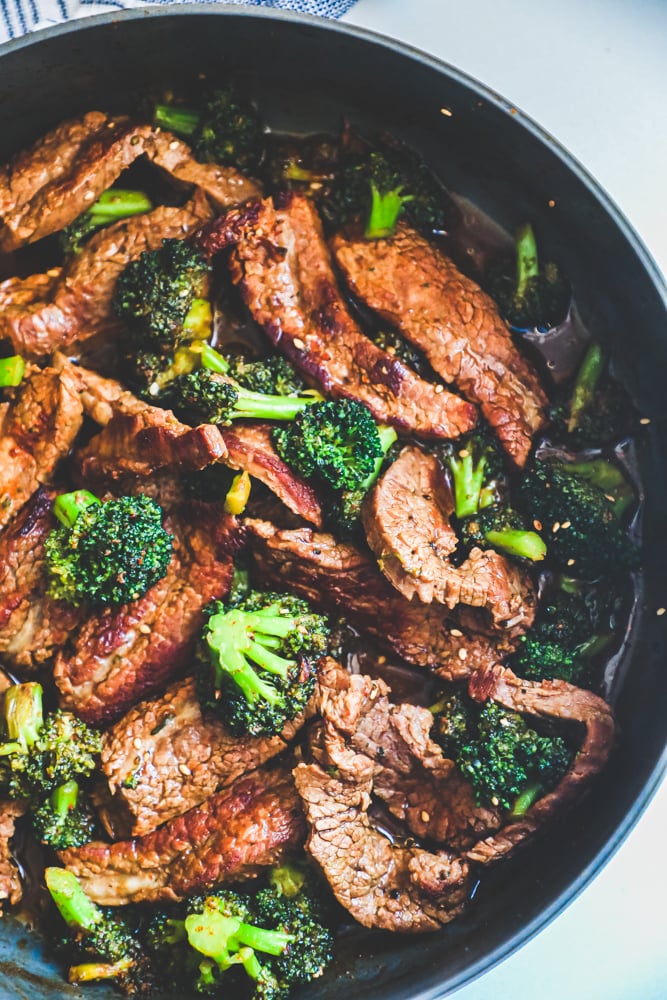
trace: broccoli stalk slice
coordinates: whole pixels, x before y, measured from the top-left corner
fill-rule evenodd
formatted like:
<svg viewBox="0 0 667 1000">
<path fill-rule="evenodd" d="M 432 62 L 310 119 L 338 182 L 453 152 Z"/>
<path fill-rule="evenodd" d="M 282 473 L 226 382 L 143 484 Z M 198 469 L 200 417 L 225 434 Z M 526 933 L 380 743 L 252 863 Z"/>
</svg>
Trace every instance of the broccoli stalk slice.
<svg viewBox="0 0 667 1000">
<path fill-rule="evenodd" d="M 55 788 L 51 796 L 51 805 L 55 814 L 59 817 L 64 819 L 70 811 L 76 808 L 79 796 L 79 785 L 73 778 Z"/>
<path fill-rule="evenodd" d="M 511 809 L 511 815 L 514 817 L 521 817 L 529 810 L 542 793 L 543 789 L 541 783 L 535 782 L 527 786 L 517 797 Z"/>
<path fill-rule="evenodd" d="M 73 984 L 118 979 L 125 973 L 129 971 L 135 963 L 133 959 L 128 958 L 112 963 L 94 962 L 81 964 L 70 967 L 68 973 L 68 981 Z"/>
<path fill-rule="evenodd" d="M 6 690 L 4 701 L 4 715 L 9 741 L 0 745 L 0 756 L 4 756 L 17 752 L 25 752 L 35 744 L 44 723 L 43 708 L 43 690 L 41 685 L 34 681 L 21 684 L 13 685 Z"/>
<path fill-rule="evenodd" d="M 237 474 L 233 479 L 232 484 L 225 497 L 224 506 L 225 512 L 237 516 L 242 514 L 249 500 L 251 489 L 251 481 L 249 473 L 246 470 Z"/>
<path fill-rule="evenodd" d="M 203 367 L 218 374 L 227 375 L 229 371 L 230 367 L 229 363 L 225 357 L 208 344 L 203 344 L 201 352 L 201 363 Z"/>
<path fill-rule="evenodd" d="M 153 118 L 155 124 L 184 137 L 192 137 L 201 123 L 201 114 L 192 109 L 161 103 L 156 105 Z"/>
<path fill-rule="evenodd" d="M 383 193 L 372 179 L 370 183 L 371 191 L 371 209 L 364 233 L 364 238 L 369 240 L 387 238 L 393 235 L 399 216 L 404 204 L 414 200 L 414 195 L 403 195 L 404 186 L 400 184 L 396 187 Z"/>
<path fill-rule="evenodd" d="M 586 353 L 577 375 L 572 394 L 567 429 L 569 433 L 574 432 L 579 425 L 585 412 L 589 410 L 594 402 L 595 392 L 605 367 L 605 357 L 599 343 L 593 342 Z"/>
<path fill-rule="evenodd" d="M 448 457 L 448 464 L 452 473 L 454 488 L 455 510 L 456 516 L 461 519 L 472 516 L 479 511 L 481 493 L 483 485 L 486 462 L 486 457 L 482 456 L 476 464 L 472 454 L 467 449 L 460 452 L 458 457 L 452 455 Z"/>
<path fill-rule="evenodd" d="M 196 341 L 206 341 L 212 335 L 213 321 L 213 312 L 210 300 L 203 298 L 195 298 L 188 311 L 183 322 L 183 333 L 187 340 L 192 341 L 191 349 L 197 349 Z"/>
<path fill-rule="evenodd" d="M 65 868 L 47 867 L 44 873 L 45 881 L 50 894 L 62 918 L 69 927 L 89 936 L 104 920 L 104 915 L 101 909 L 87 896 L 75 875 Z"/>
<path fill-rule="evenodd" d="M 255 419 L 292 420 L 307 407 L 316 402 L 316 398 L 310 397 L 270 396 L 244 389 L 235 383 L 234 387 L 238 394 L 235 402 L 230 412 L 230 419 L 245 418 Z"/>
<path fill-rule="evenodd" d="M 259 978 L 262 968 L 254 953 L 258 951 L 275 956 L 281 955 L 289 943 L 293 940 L 293 936 L 282 931 L 268 930 L 243 922 L 239 918 L 223 914 L 211 907 L 205 906 L 204 912 L 192 914 L 185 919 L 185 927 L 190 945 L 202 954 L 214 960 L 223 971 L 233 964 L 241 963 L 252 978 Z"/>
<path fill-rule="evenodd" d="M 69 528 L 73 527 L 80 514 L 91 506 L 100 504 L 100 500 L 87 490 L 83 489 L 60 495 L 55 499 L 53 506 L 53 513 L 57 518 L 65 527 Z"/>
<path fill-rule="evenodd" d="M 152 210 L 153 206 L 151 201 L 143 191 L 124 189 L 112 187 L 101 194 L 98 200 L 88 209 L 87 213 L 95 223 L 95 228 L 100 228 L 118 220 L 138 214 L 142 214 Z"/>
<path fill-rule="evenodd" d="M 534 531 L 507 528 L 500 530 L 488 530 L 484 532 L 485 539 L 492 547 L 511 555 L 535 561 L 541 561 L 546 557 L 547 546 L 541 537 Z"/>
<path fill-rule="evenodd" d="M 13 387 L 17 386 L 22 382 L 25 372 L 25 360 L 19 355 L 15 355 L 7 358 L 0 359 L 0 387 Z"/>
<path fill-rule="evenodd" d="M 529 223 L 525 223 L 517 230 L 515 238 L 516 254 L 516 299 L 520 301 L 525 297 L 530 282 L 539 276 L 539 261 L 536 240 L 532 227 Z"/>
</svg>

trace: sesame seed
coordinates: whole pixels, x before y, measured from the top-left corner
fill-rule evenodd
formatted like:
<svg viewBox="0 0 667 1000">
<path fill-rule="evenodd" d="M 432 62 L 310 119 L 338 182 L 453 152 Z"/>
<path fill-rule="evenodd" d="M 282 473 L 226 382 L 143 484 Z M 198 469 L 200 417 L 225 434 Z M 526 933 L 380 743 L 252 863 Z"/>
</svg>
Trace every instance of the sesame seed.
<svg viewBox="0 0 667 1000">
<path fill-rule="evenodd" d="M 570 566 L 574 565 L 576 561 L 574 558 L 571 558 L 567 560 L 567 565 Z"/>
<path fill-rule="evenodd" d="M 552 529 L 552 533 L 556 533 L 560 530 L 561 524 L 560 526 L 560 522 L 556 521 L 553 525 L 551 531 Z"/>
<path fill-rule="evenodd" d="M 178 768 L 180 773 L 185 776 L 190 776 L 192 772 L 191 771 L 185 764 L 181 763 Z"/>
<path fill-rule="evenodd" d="M 387 661 L 387 660 L 386 656 L 382 655 L 377 658 L 377 661 L 378 665 L 384 665 Z"/>
<path fill-rule="evenodd" d="M 533 527 L 538 531 L 542 530 L 542 522 L 537 519 L 536 518 L 533 522 Z"/>
<path fill-rule="evenodd" d="M 459 649 L 458 654 L 459 659 L 463 661 L 467 659 L 468 655 L 468 651 L 469 650 L 461 648 L 463 649 Z"/>
<path fill-rule="evenodd" d="M 470 453 L 467 449 L 463 449 L 459 451 L 459 457 L 464 458 L 468 457 Z"/>
<path fill-rule="evenodd" d="M 460 630 L 456 628 L 452 628 L 450 631 L 451 636 L 458 638 L 462 637 L 464 633 Z"/>
<path fill-rule="evenodd" d="M 139 626 L 139 631 L 143 634 L 147 635 L 151 633 L 151 629 L 149 625 L 145 623 L 141 623 Z"/>
<path fill-rule="evenodd" d="M 293 341 L 294 347 L 301 351 L 305 351 L 305 345 L 304 341 L 296 337 Z"/>
<path fill-rule="evenodd" d="M 173 141 L 169 143 L 169 148 L 173 150 L 178 149 L 179 147 L 179 143 L 177 140 L 173 140 Z"/>
<path fill-rule="evenodd" d="M 660 617 L 664 615 L 666 611 L 667 610 L 663 607 L 659 607 L 661 608 L 658 608 L 656 614 Z"/>
<path fill-rule="evenodd" d="M 94 200 L 95 196 L 94 192 L 91 190 L 87 190 L 84 194 L 84 200 L 89 201 Z"/>
<path fill-rule="evenodd" d="M 569 520 L 562 523 L 561 526 L 562 529 L 566 529 L 570 527 L 571 526 L 571 522 Z"/>
<path fill-rule="evenodd" d="M 137 737 L 133 741 L 133 747 L 137 750 L 141 750 L 143 745 L 141 739 Z"/>
<path fill-rule="evenodd" d="M 650 418 L 646 417 L 644 417 L 640 419 L 639 423 L 642 425 L 649 425 L 651 422 Z"/>
<path fill-rule="evenodd" d="M 605 494 L 605 498 L 609 500 L 609 501 L 613 503 L 616 499 L 613 495 L 609 494 Z"/>
<path fill-rule="evenodd" d="M 420 814 L 420 818 L 423 823 L 428 823 L 430 820 L 430 815 L 427 811 L 423 810 Z"/>
<path fill-rule="evenodd" d="M 435 393 L 438 394 L 442 394 L 444 391 L 444 386 L 438 383 L 435 387 Z"/>
</svg>

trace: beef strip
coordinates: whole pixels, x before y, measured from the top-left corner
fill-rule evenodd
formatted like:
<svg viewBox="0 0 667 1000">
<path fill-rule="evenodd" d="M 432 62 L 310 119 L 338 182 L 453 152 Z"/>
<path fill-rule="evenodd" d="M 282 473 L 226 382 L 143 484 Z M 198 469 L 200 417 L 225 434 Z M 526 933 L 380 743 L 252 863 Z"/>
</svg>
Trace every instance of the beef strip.
<svg viewBox="0 0 667 1000">
<path fill-rule="evenodd" d="M 42 487 L 37 491 L 0 538 L 0 656 L 4 662 L 23 672 L 35 672 L 53 656 L 83 619 L 85 612 L 64 602 L 51 599 L 46 592 L 47 582 L 44 564 L 44 544 L 46 537 L 58 523 L 52 513 L 52 504 L 57 492 Z"/>
<path fill-rule="evenodd" d="M 232 578 L 234 553 L 240 545 L 240 530 L 234 518 L 224 514 L 220 505 L 193 504 L 165 523 L 174 535 L 174 552 L 165 577 L 159 581 L 140 599 L 120 607 L 110 607 L 94 614 L 84 624 L 71 648 L 61 651 L 55 663 L 54 678 L 60 692 L 62 706 L 75 712 L 88 723 L 97 724 L 117 719 L 140 699 L 157 692 L 187 664 L 204 619 L 203 609 L 210 600 L 226 596 Z"/>
<path fill-rule="evenodd" d="M 509 330 L 492 299 L 477 285 L 458 270 L 452 261 L 435 246 L 402 222 L 391 239 L 369 240 L 338 234 L 333 241 L 335 257 L 352 291 L 424 353 L 435 371 L 448 383 L 454 383 L 467 399 L 479 405 L 484 416 L 515 463 L 523 467 L 531 449 L 533 435 L 545 425 L 547 400 L 536 373 L 514 344 Z"/>
<path fill-rule="evenodd" d="M 4 900 L 15 906 L 22 898 L 22 886 L 18 868 L 13 859 L 11 851 L 11 841 L 14 835 L 16 822 L 26 811 L 26 802 L 16 800 L 0 800 L 0 911 Z"/>
<path fill-rule="evenodd" d="M 393 816 L 404 822 L 412 833 L 459 852 L 470 847 L 484 836 L 496 831 L 502 822 L 500 810 L 477 805 L 472 787 L 461 775 L 453 761 L 444 757 L 442 748 L 430 738 L 434 715 L 427 709 L 410 704 L 391 704 L 389 686 L 382 680 L 363 675 L 350 675 L 331 659 L 321 665 L 318 675 L 317 710 L 329 727 L 333 727 L 355 752 L 363 754 L 374 762 L 373 794 L 383 801 Z"/>
<path fill-rule="evenodd" d="M 231 262 L 232 278 L 237 283 L 254 319 L 264 328 L 271 341 L 284 352 L 307 379 L 316 381 L 330 396 L 355 398 L 366 404 L 378 421 L 427 437 L 458 437 L 476 423 L 476 410 L 468 402 L 419 377 L 396 358 L 383 351 L 361 332 L 338 290 L 317 211 L 309 199 L 294 194 L 279 209 L 268 199 L 231 212 L 214 223 L 202 244 L 210 254 L 233 243 Z"/>
<path fill-rule="evenodd" d="M 437 458 L 411 446 L 405 448 L 378 481 L 362 507 L 362 518 L 368 542 L 384 575 L 409 600 L 416 598 L 425 603 L 438 602 L 452 609 L 461 604 L 484 609 L 496 629 L 530 627 L 534 617 L 536 601 L 535 590 L 528 572 L 494 549 L 473 548 L 468 557 L 457 567 L 449 559 L 457 544 L 457 538 L 449 522 L 454 510 L 454 499 Z"/>
<path fill-rule="evenodd" d="M 62 268 L 56 267 L 42 274 L 36 274 L 23 278 L 12 276 L 0 283 L 0 314 L 11 307 L 16 309 L 29 307 L 34 303 L 41 303 L 47 300 L 52 294 L 62 274 Z"/>
<path fill-rule="evenodd" d="M 288 767 L 282 765 L 260 770 L 239 779 L 229 788 L 213 796 L 201 805 L 174 819 L 147 836 L 109 844 L 96 842 L 60 853 L 61 862 L 79 878 L 85 893 L 100 905 L 119 905 L 136 902 L 176 901 L 195 893 L 209 890 L 222 883 L 234 883 L 257 876 L 263 868 L 280 862 L 300 848 L 305 835 L 303 811 Z"/>
<path fill-rule="evenodd" d="M 79 396 L 85 414 L 104 428 L 117 414 L 143 414 L 148 409 L 153 409 L 150 404 L 136 396 L 115 379 L 102 376 L 90 369 L 78 364 L 73 364 L 63 353 L 55 352 L 53 356 L 53 365 L 57 370 L 65 373 Z"/>
<path fill-rule="evenodd" d="M 29 304 L 11 305 L 0 314 L 0 338 L 9 338 L 16 352 L 28 357 L 37 358 L 87 340 L 98 334 L 117 336 L 123 327 L 112 311 L 112 298 L 118 276 L 129 262 L 137 259 L 143 252 L 158 249 L 166 238 L 183 239 L 210 218 L 210 206 L 202 195 L 197 195 L 183 208 L 160 207 L 148 213 L 117 222 L 93 235 L 80 254 L 68 262 L 46 298 Z"/>
<path fill-rule="evenodd" d="M 243 470 L 266 485 L 291 511 L 317 527 L 322 528 L 322 509 L 316 492 L 311 485 L 297 475 L 278 455 L 273 445 L 270 424 L 236 422 L 232 427 L 223 429 L 222 434 L 228 453 L 224 463 L 235 469 Z"/>
<path fill-rule="evenodd" d="M 498 665 L 479 673 L 470 680 L 470 694 L 480 701 L 490 698 L 510 710 L 547 720 L 581 724 L 586 728 L 583 741 L 568 771 L 555 789 L 540 799 L 521 817 L 511 822 L 496 834 L 483 839 L 467 852 L 467 857 L 483 864 L 488 864 L 513 852 L 516 847 L 556 814 L 560 815 L 574 804 L 588 788 L 592 780 L 606 763 L 614 741 L 615 725 L 611 707 L 599 696 L 560 680 L 538 682 L 522 680 L 514 675 L 511 670 Z"/>
<path fill-rule="evenodd" d="M 16 389 L 7 390 L 11 400 L 0 405 L 0 529 L 8 523 L 42 484 L 50 482 L 59 461 L 67 455 L 81 427 L 83 415 L 82 406 L 74 384 L 66 373 L 59 373 L 52 368 L 39 369 L 33 368 L 28 370 L 23 382 Z"/>
<path fill-rule="evenodd" d="M 188 678 L 171 686 L 160 699 L 139 704 L 105 734 L 100 764 L 106 781 L 101 797 L 100 817 L 106 829 L 113 838 L 145 835 L 164 823 L 198 805 L 218 790 L 229 786 L 244 774 L 252 771 L 283 751 L 312 713 L 313 705 L 286 726 L 281 734 L 271 737 L 232 737 L 218 718 L 202 715 L 194 679 Z"/>
<path fill-rule="evenodd" d="M 22 153 L 8 166 L 0 180 L 0 212 L 3 224 L 0 234 L 0 249 L 9 251 L 63 229 L 89 208 L 139 156 L 145 155 L 163 170 L 185 184 L 201 188 L 218 207 L 233 205 L 259 193 L 256 185 L 238 173 L 234 168 L 198 163 L 185 143 L 163 130 L 144 124 L 138 124 L 123 116 L 111 116 L 98 112 L 90 112 L 81 118 L 59 126 L 36 144 L 33 149 Z M 52 158 L 52 172 L 45 168 L 44 157 L 47 150 Z"/>
<path fill-rule="evenodd" d="M 496 663 L 512 650 L 516 641 L 516 632 L 509 631 L 492 637 L 481 635 L 464 636 L 463 627 L 476 624 L 472 616 L 449 616 L 442 606 L 408 601 L 381 576 L 371 555 L 349 543 L 340 542 L 331 535 L 314 532 L 310 529 L 278 530 L 271 523 L 247 519 L 245 523 L 249 533 L 258 577 L 267 585 L 280 589 L 287 588 L 325 610 L 339 609 L 353 627 L 376 638 L 382 645 L 411 663 L 420 666 L 436 667 L 439 675 L 452 680 L 468 678 L 474 671 Z"/>
</svg>

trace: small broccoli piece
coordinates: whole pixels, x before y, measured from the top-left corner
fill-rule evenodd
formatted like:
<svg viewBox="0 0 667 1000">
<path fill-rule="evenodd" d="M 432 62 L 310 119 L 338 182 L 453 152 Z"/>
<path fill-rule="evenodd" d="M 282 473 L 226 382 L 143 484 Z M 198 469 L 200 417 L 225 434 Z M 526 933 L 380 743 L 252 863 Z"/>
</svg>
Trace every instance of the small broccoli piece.
<svg viewBox="0 0 667 1000">
<path fill-rule="evenodd" d="M 243 418 L 291 421 L 304 410 L 316 402 L 316 397 L 279 395 L 267 395 L 245 389 L 228 377 L 204 367 L 189 374 L 177 376 L 172 385 L 171 404 L 175 411 L 191 421 L 219 424 L 230 424 L 233 420 Z"/>
<path fill-rule="evenodd" d="M 315 134 L 297 138 L 289 136 L 267 134 L 266 155 L 262 170 L 268 190 L 298 190 L 317 198 L 325 194 L 334 177 L 340 157 L 340 142 L 328 135 Z"/>
<path fill-rule="evenodd" d="M 355 400 L 342 400 L 317 402 L 301 412 L 291 424 L 274 430 L 274 442 L 281 458 L 301 475 L 337 490 L 355 490 L 374 474 L 377 460 L 383 457 L 382 444 L 376 423 L 367 407 Z"/>
<path fill-rule="evenodd" d="M 91 236 L 100 229 L 125 218 L 151 211 L 154 206 L 146 194 L 140 191 L 116 188 L 112 187 L 101 195 L 99 199 L 87 210 L 79 216 L 59 234 L 60 246 L 65 256 L 76 256 L 81 253 L 84 245 Z"/>
<path fill-rule="evenodd" d="M 109 909 L 99 907 L 88 898 L 76 877 L 66 869 L 50 867 L 45 870 L 44 876 L 49 893 L 68 928 L 75 960 L 82 960 L 69 968 L 69 982 L 77 983 L 110 979 L 124 994 L 132 996 L 149 991 L 153 984 L 153 977 L 148 958 L 143 952 L 133 928 Z"/>
<path fill-rule="evenodd" d="M 627 536 L 615 513 L 613 503 L 602 490 L 582 477 L 574 474 L 554 460 L 538 461 L 531 470 L 520 479 L 515 495 L 516 504 L 532 521 L 542 525 L 541 532 L 547 540 L 549 556 L 557 567 L 585 579 L 592 579 L 621 572 L 632 568 L 637 564 L 638 551 Z"/>
<path fill-rule="evenodd" d="M 329 528 L 340 537 L 351 538 L 359 531 L 362 505 L 371 488 L 379 476 L 387 458 L 388 453 L 397 440 L 397 434 L 393 428 L 385 425 L 381 425 L 377 427 L 382 453 L 375 461 L 375 467 L 372 473 L 357 487 L 353 489 L 344 489 L 340 491 L 328 491 L 328 497 L 325 507 L 326 518 Z"/>
<path fill-rule="evenodd" d="M 294 718 L 305 707 L 314 690 L 315 674 L 311 661 L 318 659 L 327 652 L 329 630 L 326 618 L 313 613 L 307 603 L 290 595 L 267 593 L 252 593 L 232 607 L 216 602 L 209 607 L 210 616 L 204 629 L 199 656 L 199 690 L 203 706 L 216 712 L 234 735 L 273 735 L 281 732 L 286 722 Z"/>
<path fill-rule="evenodd" d="M 414 199 L 414 195 L 404 193 L 404 188 L 402 184 L 385 191 L 381 190 L 373 180 L 371 180 L 371 208 L 364 232 L 364 238 L 369 240 L 387 238 L 393 235 L 400 214 L 404 206 Z"/>
<path fill-rule="evenodd" d="M 162 510 L 154 500 L 144 494 L 122 497 L 101 503 L 87 491 L 78 491 L 55 498 L 54 512 L 63 525 L 52 530 L 45 542 L 46 567 L 49 578 L 49 592 L 52 597 L 64 600 L 76 606 L 85 603 L 98 606 L 123 604 L 138 599 L 166 574 L 172 556 L 173 538 L 162 526 Z"/>
<path fill-rule="evenodd" d="M 241 355 L 233 355 L 226 358 L 228 365 L 227 374 L 243 388 L 264 395 L 297 396 L 304 391 L 304 383 L 290 363 L 282 355 L 271 355 L 265 358 L 251 361 Z"/>
<path fill-rule="evenodd" d="M 40 842 L 56 850 L 82 846 L 95 838 L 97 831 L 97 824 L 93 813 L 87 802 L 82 801 L 78 783 L 72 779 L 57 787 L 47 799 L 31 815 L 33 832 Z"/>
<path fill-rule="evenodd" d="M 490 291 L 497 301 L 507 321 L 518 330 L 535 329 L 544 331 L 556 326 L 563 321 L 567 314 L 570 302 L 570 287 L 554 263 L 539 264 L 536 239 L 531 225 L 527 223 L 519 227 L 515 236 L 516 262 L 516 272 L 513 278 L 502 271 L 490 279 Z"/>
<path fill-rule="evenodd" d="M 251 103 L 240 98 L 233 86 L 213 90 L 206 98 L 199 111 L 174 104 L 158 104 L 155 109 L 154 118 L 155 123 L 179 135 L 192 140 L 194 154 L 202 161 L 235 166 L 240 170 L 255 173 L 261 164 L 264 154 L 264 130 L 257 111 Z"/>
<path fill-rule="evenodd" d="M 95 768 L 101 748 L 101 735 L 70 713 L 59 710 L 44 716 L 42 686 L 34 682 L 10 686 L 4 695 L 4 726 L 8 737 L 0 745 L 0 758 L 3 780 L 12 798 L 26 798 L 51 792 L 72 779 L 90 775 Z"/>
<path fill-rule="evenodd" d="M 461 534 L 467 550 L 474 546 L 484 548 L 490 547 L 507 554 L 536 562 L 544 559 L 548 548 L 540 535 L 532 529 L 526 517 L 507 505 L 498 505 L 494 504 L 480 511 L 476 515 L 465 520 L 460 527 Z"/>
<path fill-rule="evenodd" d="M 457 689 L 452 688 L 444 691 L 440 694 L 437 701 L 429 708 L 434 716 L 434 723 L 431 735 L 442 747 L 444 754 L 451 759 L 455 759 L 460 747 L 476 732 L 476 706 Z"/>
<path fill-rule="evenodd" d="M 396 332 L 391 330 L 383 329 L 378 331 L 373 335 L 373 339 L 377 346 L 402 362 L 418 374 L 428 379 L 432 379 L 433 371 L 424 355 Z"/>
<path fill-rule="evenodd" d="M 25 373 L 25 360 L 19 355 L 12 356 L 0 359 L 0 388 L 11 387 L 15 387 L 21 384 Z"/>
</svg>

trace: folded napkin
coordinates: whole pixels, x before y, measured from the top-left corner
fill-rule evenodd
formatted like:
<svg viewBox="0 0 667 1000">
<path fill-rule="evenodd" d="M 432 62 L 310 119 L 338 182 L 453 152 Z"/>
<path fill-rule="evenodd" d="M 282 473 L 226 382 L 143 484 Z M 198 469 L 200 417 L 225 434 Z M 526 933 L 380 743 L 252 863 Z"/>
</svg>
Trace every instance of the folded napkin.
<svg viewBox="0 0 667 1000">
<path fill-rule="evenodd" d="M 17 37 L 27 32 L 74 18 L 147 5 L 144 0 L 0 0 L 0 42 Z M 227 3 L 277 9 L 287 9 L 310 14 L 338 18 L 354 5 L 357 0 L 226 0 Z M 162 5 L 170 0 L 148 0 L 156 5 Z M 211 4 L 217 0 L 202 0 Z"/>
</svg>

